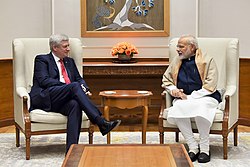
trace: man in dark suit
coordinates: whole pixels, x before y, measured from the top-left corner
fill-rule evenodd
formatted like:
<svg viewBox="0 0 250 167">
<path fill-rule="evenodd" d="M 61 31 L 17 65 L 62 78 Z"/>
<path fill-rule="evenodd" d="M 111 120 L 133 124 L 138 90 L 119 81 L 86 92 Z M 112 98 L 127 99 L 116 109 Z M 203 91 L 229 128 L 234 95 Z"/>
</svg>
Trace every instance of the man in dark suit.
<svg viewBox="0 0 250 167">
<path fill-rule="evenodd" d="M 102 114 L 94 104 L 88 99 L 89 88 L 83 79 L 80 75 L 78 71 L 75 63 L 72 58 L 68 57 L 70 49 L 69 44 L 69 38 L 65 35 L 60 34 L 58 35 L 52 35 L 49 40 L 49 43 L 51 52 L 46 55 L 37 55 L 35 59 L 34 71 L 33 80 L 33 85 L 30 93 L 31 101 L 31 106 L 30 111 L 34 109 L 40 109 L 48 111 L 58 112 L 68 117 L 67 127 L 66 152 L 67 152 L 71 144 L 77 144 L 79 139 L 81 125 L 82 119 L 82 111 L 84 111 L 90 120 L 93 124 L 97 124 L 99 128 L 102 135 L 105 135 L 120 124 L 121 120 L 110 121 L 106 121 L 102 116 Z"/>
</svg>

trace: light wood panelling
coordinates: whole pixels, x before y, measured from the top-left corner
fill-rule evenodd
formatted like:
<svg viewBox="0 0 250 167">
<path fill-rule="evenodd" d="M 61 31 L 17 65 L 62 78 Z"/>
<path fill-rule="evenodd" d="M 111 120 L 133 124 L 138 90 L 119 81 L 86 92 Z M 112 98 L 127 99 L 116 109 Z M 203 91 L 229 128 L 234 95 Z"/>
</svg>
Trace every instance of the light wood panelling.
<svg viewBox="0 0 250 167">
<path fill-rule="evenodd" d="M 240 59 L 240 72 L 239 85 L 240 83 L 239 92 L 240 96 L 239 101 L 239 111 L 240 109 L 239 118 L 239 124 L 244 125 L 250 126 L 250 102 L 249 104 L 250 96 L 250 59 Z"/>
<path fill-rule="evenodd" d="M 13 120 L 14 116 L 13 111 L 13 80 L 12 59 L 3 59 L 5 60 L 0 59 L 0 66 L 1 70 L 0 75 L 0 127 L 13 124 Z"/>
</svg>

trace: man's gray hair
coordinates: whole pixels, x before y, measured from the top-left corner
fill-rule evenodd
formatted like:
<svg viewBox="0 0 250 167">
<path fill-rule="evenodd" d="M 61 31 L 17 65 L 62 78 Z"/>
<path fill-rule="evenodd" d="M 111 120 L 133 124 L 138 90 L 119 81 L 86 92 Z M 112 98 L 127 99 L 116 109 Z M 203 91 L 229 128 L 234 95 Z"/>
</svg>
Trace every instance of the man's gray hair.
<svg viewBox="0 0 250 167">
<path fill-rule="evenodd" d="M 69 39 L 67 35 L 63 34 L 54 34 L 50 36 L 49 41 L 50 50 L 52 51 L 54 45 L 55 46 L 59 46 L 60 45 L 62 41 L 69 41 Z"/>
<path fill-rule="evenodd" d="M 194 45 L 197 50 L 199 48 L 197 38 L 192 35 L 188 34 L 187 35 L 183 35 L 179 38 L 185 38 L 186 39 L 188 44 L 190 44 Z"/>
</svg>

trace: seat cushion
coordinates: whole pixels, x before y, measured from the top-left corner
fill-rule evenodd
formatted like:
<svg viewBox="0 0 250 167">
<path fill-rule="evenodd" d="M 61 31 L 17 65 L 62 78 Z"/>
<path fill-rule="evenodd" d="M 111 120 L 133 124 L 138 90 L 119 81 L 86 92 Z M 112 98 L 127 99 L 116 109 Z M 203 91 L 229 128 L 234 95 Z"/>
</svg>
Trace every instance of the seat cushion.
<svg viewBox="0 0 250 167">
<path fill-rule="evenodd" d="M 30 113 L 31 122 L 47 123 L 52 124 L 66 124 L 67 122 L 67 116 L 65 116 L 59 113 L 51 112 L 47 112 L 43 110 L 37 109 L 33 110 Z M 87 115 L 83 112 L 82 117 L 82 121 L 87 121 L 88 119 Z"/>
<path fill-rule="evenodd" d="M 215 117 L 213 122 L 219 122 L 223 121 L 223 111 L 219 109 L 217 109 L 216 112 Z M 168 114 L 168 110 L 166 108 L 163 113 L 163 118 L 166 119 L 167 119 Z M 193 122 L 193 119 L 192 120 Z"/>
<path fill-rule="evenodd" d="M 211 130 L 222 130 L 223 111 L 218 109 L 217 109 L 215 117 L 213 123 L 211 127 Z M 167 109 L 165 109 L 163 115 L 163 127 L 168 128 L 177 128 L 177 126 L 173 124 L 170 124 L 167 120 Z M 196 124 L 194 118 L 191 119 L 192 129 L 197 129 Z"/>
</svg>

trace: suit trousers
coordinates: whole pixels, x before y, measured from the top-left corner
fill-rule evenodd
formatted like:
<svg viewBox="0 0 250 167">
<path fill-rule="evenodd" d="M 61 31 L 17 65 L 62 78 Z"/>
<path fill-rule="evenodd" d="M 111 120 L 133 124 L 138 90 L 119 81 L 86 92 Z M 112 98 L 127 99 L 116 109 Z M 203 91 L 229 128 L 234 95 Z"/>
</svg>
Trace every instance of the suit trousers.
<svg viewBox="0 0 250 167">
<path fill-rule="evenodd" d="M 100 125 L 101 124 L 103 119 L 101 116 L 102 114 L 96 106 L 91 102 L 89 98 L 82 89 L 80 83 L 76 82 L 72 82 L 72 83 L 65 85 L 67 84 L 60 86 L 55 86 L 48 88 L 50 93 L 51 105 L 51 111 L 55 112 L 59 112 L 64 115 L 68 117 L 67 127 L 66 152 L 67 152 L 71 144 L 77 144 L 79 140 L 82 118 L 82 111 L 84 111 L 92 123 Z"/>
</svg>

